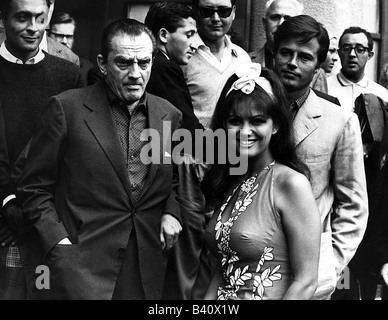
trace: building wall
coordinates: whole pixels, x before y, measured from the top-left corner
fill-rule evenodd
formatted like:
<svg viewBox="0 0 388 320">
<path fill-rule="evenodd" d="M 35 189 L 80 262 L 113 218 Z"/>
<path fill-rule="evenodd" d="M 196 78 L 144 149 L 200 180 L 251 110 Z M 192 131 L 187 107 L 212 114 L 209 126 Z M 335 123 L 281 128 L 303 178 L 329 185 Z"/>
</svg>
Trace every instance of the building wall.
<svg viewBox="0 0 388 320">
<path fill-rule="evenodd" d="M 347 28 L 354 25 L 362 27 L 373 33 L 379 33 L 378 0 L 299 0 L 305 6 L 305 14 L 310 15 L 319 21 L 328 29 L 339 36 Z M 265 42 L 265 34 L 262 22 L 262 18 L 264 14 L 264 7 L 266 0 L 252 1 L 250 43 L 250 50 L 252 51 L 262 46 Z M 376 81 L 379 47 L 375 47 L 375 56 L 367 65 L 367 75 Z"/>
</svg>

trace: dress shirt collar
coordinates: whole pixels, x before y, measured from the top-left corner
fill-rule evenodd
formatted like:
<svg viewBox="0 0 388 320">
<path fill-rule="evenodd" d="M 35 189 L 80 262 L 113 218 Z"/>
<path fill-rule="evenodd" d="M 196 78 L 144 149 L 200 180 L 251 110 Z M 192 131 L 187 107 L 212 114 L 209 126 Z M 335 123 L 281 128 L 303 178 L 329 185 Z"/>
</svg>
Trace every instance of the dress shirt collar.
<svg viewBox="0 0 388 320">
<path fill-rule="evenodd" d="M 341 85 L 344 86 L 350 86 L 355 85 L 359 86 L 363 88 L 367 88 L 368 86 L 368 80 L 364 75 L 363 79 L 356 83 L 351 81 L 344 76 L 341 70 L 337 75 L 337 78 Z"/>
<path fill-rule="evenodd" d="M 38 53 L 33 57 L 24 62 L 20 59 L 16 57 L 11 53 L 10 53 L 5 44 L 6 40 L 1 44 L 0 49 L 0 56 L 1 56 L 8 61 L 12 63 L 21 64 L 36 64 L 43 60 L 45 56 L 41 49 L 39 47 Z"/>
<path fill-rule="evenodd" d="M 310 89 L 308 89 L 298 98 L 292 103 L 292 107 L 297 107 L 298 111 L 300 109 L 303 104 L 304 104 L 308 97 L 310 93 Z"/>
</svg>

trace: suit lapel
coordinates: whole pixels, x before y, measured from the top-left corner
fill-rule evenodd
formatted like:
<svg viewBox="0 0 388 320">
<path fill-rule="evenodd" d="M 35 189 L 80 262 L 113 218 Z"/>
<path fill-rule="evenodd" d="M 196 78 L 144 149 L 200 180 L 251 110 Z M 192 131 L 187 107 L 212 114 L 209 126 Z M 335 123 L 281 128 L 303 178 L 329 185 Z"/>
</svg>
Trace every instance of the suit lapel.
<svg viewBox="0 0 388 320">
<path fill-rule="evenodd" d="M 111 163 L 115 171 L 122 183 L 129 197 L 132 199 L 130 184 L 122 149 L 116 130 L 115 124 L 113 120 L 113 115 L 108 100 L 103 82 L 101 81 L 90 87 L 90 90 L 84 102 L 84 106 L 92 111 L 89 116 L 85 118 L 85 122 L 88 127 L 96 139 Z"/>
<path fill-rule="evenodd" d="M 312 90 L 310 90 L 310 93 L 307 99 L 298 112 L 294 120 L 294 125 L 293 123 L 295 142 L 297 146 L 300 143 L 306 138 L 313 132 L 315 131 L 318 126 L 318 124 L 315 119 L 320 117 L 322 115 L 320 107 L 318 98 Z"/>
</svg>

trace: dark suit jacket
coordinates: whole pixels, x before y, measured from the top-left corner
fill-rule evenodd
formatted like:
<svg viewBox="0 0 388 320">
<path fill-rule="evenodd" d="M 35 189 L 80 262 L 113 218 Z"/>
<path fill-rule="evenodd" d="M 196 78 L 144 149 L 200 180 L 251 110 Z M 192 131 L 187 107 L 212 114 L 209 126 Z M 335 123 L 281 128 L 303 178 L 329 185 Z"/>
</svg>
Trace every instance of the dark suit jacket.
<svg viewBox="0 0 388 320">
<path fill-rule="evenodd" d="M 151 164 L 149 176 L 145 182 L 140 200 L 134 203 L 123 153 L 106 93 L 104 80 L 93 85 L 85 88 L 67 91 L 51 98 L 48 107 L 43 115 L 40 128 L 32 141 L 23 176 L 18 186 L 19 196 L 23 204 L 24 214 L 37 231 L 51 276 L 51 291 L 56 299 L 111 299 L 124 256 L 124 252 L 131 232 L 136 231 L 141 278 L 146 299 L 160 299 L 166 264 L 166 256 L 161 248 L 160 235 L 161 215 L 168 212 L 180 219 L 180 211 L 176 197 L 177 183 L 172 164 Z M 180 125 L 181 113 L 165 100 L 147 93 L 147 102 L 150 128 L 155 129 L 162 136 L 163 121 L 170 121 L 172 131 Z M 67 236 L 74 245 L 68 246 L 56 245 L 59 241 Z M 161 138 L 158 152 L 162 158 L 166 155 L 162 144 L 170 142 Z"/>
<path fill-rule="evenodd" d="M 0 201 L 3 199 L 4 193 L 8 184 L 9 176 L 9 162 L 6 142 L 4 128 L 4 118 L 2 108 L 0 102 Z M 2 203 L 0 203 L 1 207 Z"/>
<path fill-rule="evenodd" d="M 182 128 L 188 129 L 194 134 L 196 129 L 202 129 L 203 127 L 197 118 L 194 113 L 190 92 L 189 91 L 182 71 L 178 64 L 166 58 L 166 57 L 162 52 L 158 52 L 155 57 L 149 82 L 147 85 L 147 92 L 148 92 L 166 99 L 182 112 L 183 117 L 182 124 Z"/>
</svg>

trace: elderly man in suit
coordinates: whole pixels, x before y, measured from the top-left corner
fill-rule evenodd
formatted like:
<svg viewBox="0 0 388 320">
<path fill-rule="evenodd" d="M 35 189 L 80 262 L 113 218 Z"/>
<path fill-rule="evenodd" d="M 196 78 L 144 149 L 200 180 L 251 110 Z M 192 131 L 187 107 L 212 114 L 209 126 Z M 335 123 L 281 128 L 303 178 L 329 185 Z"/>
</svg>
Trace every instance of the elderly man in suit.
<svg viewBox="0 0 388 320">
<path fill-rule="evenodd" d="M 145 88 L 149 78 L 156 46 L 152 33 L 144 24 L 132 19 L 122 19 L 112 23 L 103 31 L 101 53 L 97 59 L 104 79 L 89 87 L 68 91 L 53 97 L 41 119 L 40 128 L 32 141 L 23 176 L 18 186 L 25 216 L 37 232 L 46 264 L 50 270 L 51 298 L 59 299 L 160 299 L 166 270 L 167 253 L 176 242 L 181 229 L 179 204 L 176 198 L 178 184 L 175 168 L 171 161 L 167 146 L 171 143 L 171 139 L 163 128 L 169 127 L 173 131 L 180 127 L 181 113 L 166 100 L 147 93 Z M 149 146 L 143 137 L 147 130 L 160 134 L 150 151 L 164 162 L 153 161 L 148 163 L 144 152 Z"/>
<path fill-rule="evenodd" d="M 365 233 L 368 217 L 368 201 L 363 156 L 363 148 L 359 123 L 357 115 L 316 95 L 314 91 L 310 89 L 310 82 L 322 63 L 325 59 L 329 46 L 329 37 L 326 29 L 313 18 L 306 15 L 300 15 L 288 19 L 280 25 L 274 36 L 275 50 L 275 70 L 287 91 L 291 111 L 295 115 L 293 124 L 297 154 L 305 161 L 310 170 L 313 192 L 321 214 L 322 234 L 318 284 L 314 299 L 330 299 L 331 295 L 335 290 L 336 284 L 347 265 L 354 255 Z"/>
</svg>

